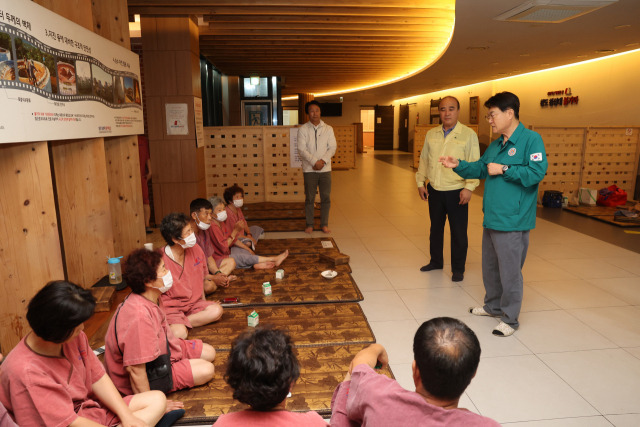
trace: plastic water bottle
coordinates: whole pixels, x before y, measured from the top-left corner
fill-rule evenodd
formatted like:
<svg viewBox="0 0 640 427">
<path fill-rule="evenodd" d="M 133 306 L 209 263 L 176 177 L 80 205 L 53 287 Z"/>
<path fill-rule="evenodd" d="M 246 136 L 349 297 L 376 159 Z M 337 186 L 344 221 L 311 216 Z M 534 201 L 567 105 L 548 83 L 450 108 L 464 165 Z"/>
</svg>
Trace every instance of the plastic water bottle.
<svg viewBox="0 0 640 427">
<path fill-rule="evenodd" d="M 108 260 L 108 269 L 109 283 L 113 285 L 121 284 L 122 280 L 122 276 L 120 258 L 121 260 L 122 256 L 118 257 L 110 258 Z"/>
</svg>

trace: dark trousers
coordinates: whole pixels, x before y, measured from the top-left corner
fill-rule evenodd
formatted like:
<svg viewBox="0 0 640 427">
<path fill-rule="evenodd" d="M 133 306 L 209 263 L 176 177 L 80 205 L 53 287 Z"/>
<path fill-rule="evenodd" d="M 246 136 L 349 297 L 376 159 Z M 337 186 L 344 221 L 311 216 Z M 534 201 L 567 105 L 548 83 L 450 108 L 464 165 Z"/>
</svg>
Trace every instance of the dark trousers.
<svg viewBox="0 0 640 427">
<path fill-rule="evenodd" d="M 464 273 L 468 246 L 467 228 L 468 226 L 468 204 L 460 205 L 460 195 L 461 189 L 449 191 L 438 191 L 427 184 L 429 213 L 431 223 L 430 234 L 430 263 L 438 267 L 443 267 L 443 254 L 444 232 L 445 223 L 448 215 L 451 241 L 451 260 L 452 272 Z"/>
<path fill-rule="evenodd" d="M 321 200 L 321 226 L 328 226 L 330 206 L 331 178 L 331 171 L 327 172 L 303 172 L 305 193 L 305 205 L 306 223 L 307 227 L 313 227 L 314 223 L 314 205 L 316 190 L 318 188 Z"/>
</svg>

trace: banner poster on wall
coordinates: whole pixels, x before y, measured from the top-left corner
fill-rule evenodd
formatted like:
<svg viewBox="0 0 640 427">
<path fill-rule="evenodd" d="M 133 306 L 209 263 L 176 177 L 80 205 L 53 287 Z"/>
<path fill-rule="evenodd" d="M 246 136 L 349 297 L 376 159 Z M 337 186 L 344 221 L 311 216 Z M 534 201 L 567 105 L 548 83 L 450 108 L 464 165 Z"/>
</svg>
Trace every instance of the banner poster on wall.
<svg viewBox="0 0 640 427">
<path fill-rule="evenodd" d="M 0 0 L 0 143 L 4 143 L 144 134 L 139 62 L 138 55 L 28 0 Z"/>
<path fill-rule="evenodd" d="M 298 152 L 298 142 L 297 144 L 298 128 L 293 126 L 290 130 L 290 168 L 302 168 L 302 160 Z"/>
</svg>

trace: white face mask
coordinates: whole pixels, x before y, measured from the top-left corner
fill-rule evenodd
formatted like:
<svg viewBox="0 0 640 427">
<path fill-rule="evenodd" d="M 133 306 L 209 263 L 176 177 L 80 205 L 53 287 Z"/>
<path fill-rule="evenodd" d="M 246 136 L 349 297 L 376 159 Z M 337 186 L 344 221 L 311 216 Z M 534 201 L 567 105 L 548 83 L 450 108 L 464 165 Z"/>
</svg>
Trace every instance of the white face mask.
<svg viewBox="0 0 640 427">
<path fill-rule="evenodd" d="M 226 221 L 227 217 L 227 213 L 226 210 L 217 214 L 216 217 L 218 221 L 222 222 Z"/>
<path fill-rule="evenodd" d="M 233 201 L 234 206 L 237 208 L 241 208 L 243 205 L 243 199 L 237 199 Z"/>
<path fill-rule="evenodd" d="M 186 244 L 180 244 L 182 247 L 183 248 L 185 249 L 193 247 L 197 243 L 197 239 L 196 238 L 195 233 L 192 232 L 191 234 L 184 239 L 185 243 Z"/>
<path fill-rule="evenodd" d="M 210 223 L 208 224 L 203 222 L 196 218 L 198 228 L 204 231 L 205 230 L 209 229 L 211 224 Z"/>
<path fill-rule="evenodd" d="M 162 293 L 165 293 L 172 288 L 173 281 L 171 271 L 167 271 L 167 272 L 162 278 L 164 285 L 163 287 L 157 289 Z"/>
</svg>

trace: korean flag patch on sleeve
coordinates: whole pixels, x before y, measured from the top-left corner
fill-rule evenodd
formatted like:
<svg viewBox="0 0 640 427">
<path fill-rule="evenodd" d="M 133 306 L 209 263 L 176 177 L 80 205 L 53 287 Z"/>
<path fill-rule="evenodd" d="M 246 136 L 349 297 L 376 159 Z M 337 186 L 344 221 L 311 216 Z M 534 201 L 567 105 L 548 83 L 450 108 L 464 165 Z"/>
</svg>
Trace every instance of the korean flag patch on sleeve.
<svg viewBox="0 0 640 427">
<path fill-rule="evenodd" d="M 540 153 L 534 153 L 530 155 L 530 160 L 533 161 L 542 161 L 542 153 L 538 152 Z"/>
</svg>

